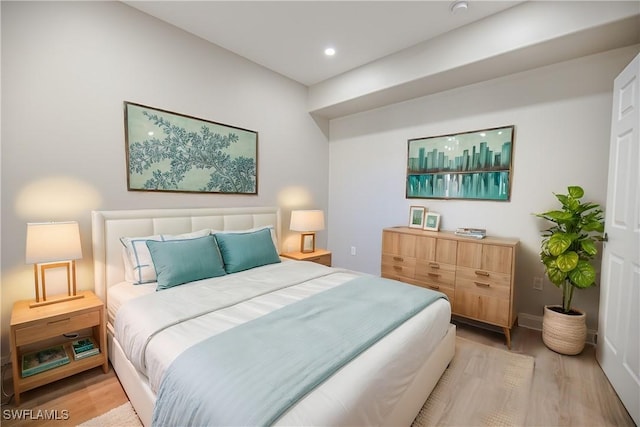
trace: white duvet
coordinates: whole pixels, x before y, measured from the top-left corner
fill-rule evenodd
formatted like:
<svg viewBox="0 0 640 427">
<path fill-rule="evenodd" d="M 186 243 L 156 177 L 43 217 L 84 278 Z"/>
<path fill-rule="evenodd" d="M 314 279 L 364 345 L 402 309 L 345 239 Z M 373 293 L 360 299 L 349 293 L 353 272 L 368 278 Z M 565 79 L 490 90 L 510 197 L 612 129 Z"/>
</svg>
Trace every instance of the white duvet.
<svg viewBox="0 0 640 427">
<path fill-rule="evenodd" d="M 221 277 L 199 281 L 158 292 L 152 286 L 123 284 L 112 287 L 108 297 L 110 315 L 115 305 L 125 307 L 115 314 L 115 337 L 137 369 L 147 377 L 152 391 L 157 391 L 165 371 L 173 360 L 188 347 L 213 335 L 319 292 L 341 284 L 363 274 L 350 271 L 330 268 L 310 262 L 283 262 Z M 330 424 L 380 424 L 402 393 L 412 381 L 416 371 L 445 334 L 450 320 L 450 304 L 443 299 L 432 304 L 357 358 L 303 399 L 279 420 L 279 424 L 290 425 L 313 424 L 318 414 L 322 414 L 322 421 Z M 144 312 L 126 309 L 126 300 L 141 294 L 152 294 L 158 308 Z M 172 323 L 186 313 L 195 313 L 208 306 L 218 306 L 220 309 L 161 330 L 147 339 L 154 324 Z M 186 292 L 198 294 L 198 303 L 186 307 L 181 302 Z"/>
</svg>

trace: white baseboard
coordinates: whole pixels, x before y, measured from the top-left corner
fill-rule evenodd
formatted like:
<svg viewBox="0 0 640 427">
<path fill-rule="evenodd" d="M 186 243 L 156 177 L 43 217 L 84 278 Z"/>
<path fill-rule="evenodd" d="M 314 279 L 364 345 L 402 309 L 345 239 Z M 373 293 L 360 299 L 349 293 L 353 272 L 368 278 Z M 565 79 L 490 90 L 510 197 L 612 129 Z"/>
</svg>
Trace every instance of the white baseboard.
<svg viewBox="0 0 640 427">
<path fill-rule="evenodd" d="M 519 313 L 517 321 L 518 326 L 524 327 L 530 329 L 541 331 L 542 329 L 542 316 L 537 316 L 526 313 Z"/>
<path fill-rule="evenodd" d="M 529 329 L 537 330 L 538 331 L 542 331 L 542 322 L 543 316 L 537 316 L 526 313 L 519 313 L 517 322 L 519 326 Z M 587 329 L 587 336 L 585 342 L 591 345 L 595 345 L 597 341 L 597 330 Z"/>
</svg>

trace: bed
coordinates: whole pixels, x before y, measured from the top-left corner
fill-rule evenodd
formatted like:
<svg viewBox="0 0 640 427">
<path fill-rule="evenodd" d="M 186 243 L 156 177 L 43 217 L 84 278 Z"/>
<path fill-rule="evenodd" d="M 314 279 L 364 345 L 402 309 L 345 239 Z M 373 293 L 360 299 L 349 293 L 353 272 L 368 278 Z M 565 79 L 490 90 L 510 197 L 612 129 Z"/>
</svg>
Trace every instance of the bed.
<svg viewBox="0 0 640 427">
<path fill-rule="evenodd" d="M 256 249 L 266 242 L 265 232 L 277 257 L 280 241 L 280 210 L 274 207 L 213 208 L 92 211 L 92 239 L 96 293 L 106 304 L 109 359 L 128 397 L 144 425 L 149 426 L 166 405 L 168 393 L 179 385 L 168 385 L 170 377 L 184 382 L 185 373 L 172 369 L 198 345 L 211 340 L 233 337 L 244 332 L 250 337 L 265 336 L 278 327 L 266 327 L 258 333 L 247 328 L 262 321 L 283 322 L 288 320 L 273 317 L 294 309 L 303 310 L 303 305 L 350 287 L 361 295 L 367 294 L 365 281 L 387 281 L 366 274 L 304 262 L 280 259 L 248 265 L 232 251 L 238 239 L 261 238 L 250 242 Z M 425 307 L 414 308 L 414 312 L 365 348 L 356 351 L 328 374 L 317 378 L 300 390 L 291 405 L 271 415 L 269 425 L 410 425 L 452 358 L 455 346 L 455 326 L 450 324 L 450 306 L 446 299 L 436 298 Z M 234 265 L 231 271 L 173 286 L 175 271 L 167 272 L 158 262 L 167 247 L 172 247 L 172 253 L 189 254 L 180 244 L 191 245 L 208 243 L 211 232 L 215 233 L 225 268 Z M 158 276 L 141 280 L 142 276 L 132 278 L 132 272 L 141 272 L 134 268 L 125 246 L 142 237 L 160 242 L 147 245 L 154 254 Z M 233 392 L 241 393 L 227 384 L 234 378 L 221 380 L 233 401 L 218 405 L 230 407 L 231 417 L 241 412 L 254 412 L 253 408 L 234 409 L 233 404 L 241 399 L 233 399 Z M 153 338 L 140 338 L 148 324 L 155 324 L 166 322 L 149 335 Z M 254 383 L 260 385 L 263 375 L 248 370 Z M 184 255 L 184 263 L 197 262 L 198 255 Z M 178 418 L 189 424 L 202 424 L 202 420 Z M 134 331 L 131 338 L 124 333 L 134 326 L 143 329 Z M 151 320 L 154 311 L 160 313 L 161 320 Z M 237 423 L 253 425 L 253 417 Z M 166 283 L 171 284 L 159 293 L 155 289 Z M 163 412 L 178 413 L 181 405 Z M 288 385 L 277 389 L 295 389 L 298 384 Z M 340 315 L 339 328 L 349 316 Z M 197 390 L 197 386 L 187 383 L 185 388 Z M 161 422 L 156 418 L 155 424 L 169 425 L 168 421 Z M 211 348 L 232 347 L 226 343 Z M 126 315 L 138 315 L 127 322 Z M 171 312 L 176 319 L 161 314 Z M 254 340 L 244 338 L 243 345 Z M 216 407 L 215 403 L 201 406 Z M 286 325 L 301 323 L 297 320 Z M 154 413 L 157 401 L 159 409 Z"/>
</svg>

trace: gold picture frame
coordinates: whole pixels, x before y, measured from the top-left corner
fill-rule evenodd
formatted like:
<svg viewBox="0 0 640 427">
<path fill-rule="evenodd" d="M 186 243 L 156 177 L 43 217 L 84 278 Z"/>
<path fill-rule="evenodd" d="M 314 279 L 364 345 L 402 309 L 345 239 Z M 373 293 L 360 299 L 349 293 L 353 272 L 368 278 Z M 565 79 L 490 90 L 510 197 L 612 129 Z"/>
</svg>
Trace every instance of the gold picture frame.
<svg viewBox="0 0 640 427">
<path fill-rule="evenodd" d="M 124 112 L 127 176 L 127 186 L 129 191 L 148 191 L 211 193 L 258 195 L 258 133 L 254 131 L 125 101 Z"/>
</svg>

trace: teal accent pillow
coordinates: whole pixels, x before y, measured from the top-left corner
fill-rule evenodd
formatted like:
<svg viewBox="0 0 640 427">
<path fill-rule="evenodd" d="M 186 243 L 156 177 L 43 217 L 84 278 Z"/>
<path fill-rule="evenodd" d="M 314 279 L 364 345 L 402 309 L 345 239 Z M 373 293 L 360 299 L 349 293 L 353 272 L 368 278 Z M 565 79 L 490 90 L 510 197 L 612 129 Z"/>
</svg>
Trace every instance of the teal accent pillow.
<svg viewBox="0 0 640 427">
<path fill-rule="evenodd" d="M 124 246 L 126 256 L 124 257 L 125 269 L 125 280 L 138 284 L 156 282 L 157 278 L 154 265 L 146 243 L 149 240 L 159 241 L 192 239 L 210 235 L 211 231 L 207 229 L 176 235 L 158 235 L 143 237 L 123 237 L 119 239 Z"/>
<path fill-rule="evenodd" d="M 160 241 L 148 240 L 146 243 L 151 255 L 157 276 L 157 291 L 186 283 L 207 278 L 222 276 L 226 274 L 220 252 L 213 235 L 192 239 Z"/>
<path fill-rule="evenodd" d="M 256 231 L 243 233 L 216 233 L 215 237 L 218 243 L 224 264 L 224 268 L 227 273 L 233 273 L 269 264 L 278 263 L 281 261 L 273 242 L 270 230 L 267 228 Z"/>
</svg>

